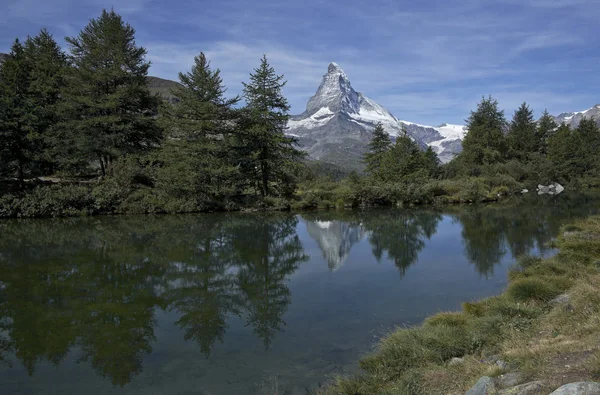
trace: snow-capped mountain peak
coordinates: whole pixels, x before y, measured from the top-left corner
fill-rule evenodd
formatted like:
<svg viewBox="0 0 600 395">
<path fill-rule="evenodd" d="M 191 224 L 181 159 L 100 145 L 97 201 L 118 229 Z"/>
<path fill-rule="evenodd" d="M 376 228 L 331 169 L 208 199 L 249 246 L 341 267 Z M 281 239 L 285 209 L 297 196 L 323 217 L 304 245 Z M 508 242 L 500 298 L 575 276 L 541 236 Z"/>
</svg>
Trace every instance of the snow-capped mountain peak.
<svg viewBox="0 0 600 395">
<path fill-rule="evenodd" d="M 292 117 L 288 124 L 288 134 L 298 138 L 301 148 L 305 149 L 312 158 L 338 164 L 351 168 L 359 169 L 363 168 L 362 159 L 376 124 L 381 122 L 385 130 L 393 138 L 401 135 L 403 125 L 406 126 L 408 135 L 424 150 L 428 144 L 433 146 L 442 161 L 450 160 L 455 152 L 460 151 L 460 140 L 456 145 L 454 140 L 460 139 L 464 134 L 462 126 L 452 125 L 443 125 L 438 128 L 429 127 L 399 120 L 384 107 L 361 93 L 354 90 L 348 77 L 339 64 L 331 62 L 315 94 L 307 103 L 306 111 L 300 115 Z M 439 142 L 437 146 L 432 143 Z"/>
<path fill-rule="evenodd" d="M 586 110 L 581 111 L 573 112 L 562 113 L 554 118 L 557 124 L 565 123 L 573 128 L 577 127 L 583 118 L 594 118 L 600 126 L 600 104 L 597 104 L 592 107 Z"/>
</svg>

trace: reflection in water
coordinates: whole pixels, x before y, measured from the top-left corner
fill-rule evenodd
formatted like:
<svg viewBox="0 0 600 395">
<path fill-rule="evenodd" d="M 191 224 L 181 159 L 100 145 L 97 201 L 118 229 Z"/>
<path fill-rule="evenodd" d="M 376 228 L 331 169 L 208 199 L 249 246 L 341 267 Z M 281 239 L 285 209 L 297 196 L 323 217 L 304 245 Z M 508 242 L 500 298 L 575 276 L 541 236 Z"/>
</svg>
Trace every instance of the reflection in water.
<svg viewBox="0 0 600 395">
<path fill-rule="evenodd" d="M 344 263 L 350 252 L 351 248 L 363 238 L 365 233 L 363 227 L 359 224 L 337 220 L 325 221 L 315 220 L 313 221 L 307 221 L 306 225 L 308 233 L 318 244 L 329 267 L 333 271 L 339 269 Z"/>
<path fill-rule="evenodd" d="M 224 341 L 230 318 L 237 317 L 244 321 L 267 349 L 285 325 L 284 316 L 293 300 L 287 279 L 308 259 L 297 231 L 300 216 L 268 214 L 251 215 L 135 217 L 18 221 L 0 221 L 0 372 L 17 359 L 32 376 L 39 362 L 45 361 L 57 366 L 64 362 L 70 349 L 77 353 L 79 363 L 86 363 L 116 386 L 124 386 L 142 371 L 144 357 L 152 352 L 156 341 L 157 313 L 167 310 L 185 339 L 195 342 L 204 356 L 209 357 L 216 343 Z M 525 198 L 508 207 L 490 206 L 448 209 L 445 213 L 428 210 L 375 210 L 308 213 L 302 215 L 303 225 L 321 250 L 330 270 L 340 270 L 355 245 L 368 242 L 375 261 L 389 260 L 394 263 L 402 277 L 415 262 L 445 217 L 459 224 L 466 257 L 483 277 L 489 277 L 507 251 L 514 257 L 536 248 L 541 251 L 565 220 L 595 211 L 595 199 L 562 195 L 558 197 L 535 197 L 534 209 Z"/>
</svg>

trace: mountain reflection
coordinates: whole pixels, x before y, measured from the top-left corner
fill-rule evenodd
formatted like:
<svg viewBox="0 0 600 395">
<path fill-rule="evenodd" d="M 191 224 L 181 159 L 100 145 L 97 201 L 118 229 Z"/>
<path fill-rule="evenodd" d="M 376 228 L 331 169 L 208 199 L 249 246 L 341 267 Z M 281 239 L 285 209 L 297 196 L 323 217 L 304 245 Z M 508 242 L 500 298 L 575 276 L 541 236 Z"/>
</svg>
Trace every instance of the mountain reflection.
<svg viewBox="0 0 600 395">
<path fill-rule="evenodd" d="M 260 215 L 225 215 L 97 218 L 0 222 L 0 369 L 7 369 L 18 360 L 32 376 L 40 362 L 61 365 L 69 352 L 77 353 L 79 363 L 86 363 L 116 386 L 124 386 L 142 371 L 144 357 L 151 352 L 155 341 L 156 316 L 159 311 L 168 311 L 185 339 L 196 344 L 207 358 L 218 342 L 223 342 L 231 317 L 240 317 L 267 349 L 285 325 L 284 315 L 293 301 L 287 280 L 307 258 L 297 230 L 301 218 L 310 237 L 316 241 L 330 270 L 340 269 L 347 260 L 352 248 L 361 242 L 368 243 L 375 261 L 390 260 L 402 276 L 416 263 L 428 240 L 435 234 L 444 219 L 459 223 L 465 256 L 482 276 L 489 276 L 507 252 L 516 257 L 535 248 L 542 250 L 566 219 L 586 215 L 595 210 L 594 198 L 564 196 L 557 198 L 535 196 L 535 208 L 523 198 L 512 205 L 450 208 L 444 211 L 399 209 L 305 213 L 301 216 L 268 214 Z"/>
</svg>

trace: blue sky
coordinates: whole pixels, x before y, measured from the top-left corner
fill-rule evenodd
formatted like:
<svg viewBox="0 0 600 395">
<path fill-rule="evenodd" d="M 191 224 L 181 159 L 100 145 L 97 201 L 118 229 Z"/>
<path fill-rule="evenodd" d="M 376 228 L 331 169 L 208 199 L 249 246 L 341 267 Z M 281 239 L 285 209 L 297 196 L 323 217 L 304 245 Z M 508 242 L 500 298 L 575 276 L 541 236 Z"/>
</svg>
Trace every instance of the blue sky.
<svg viewBox="0 0 600 395">
<path fill-rule="evenodd" d="M 147 48 L 152 63 L 151 74 L 175 80 L 178 72 L 189 69 L 195 55 L 204 50 L 214 66 L 220 68 L 230 94 L 238 93 L 262 54 L 266 53 L 276 70 L 285 75 L 288 82 L 285 92 L 292 106 L 292 114 L 303 112 L 307 100 L 316 90 L 329 62 L 336 61 L 346 71 L 354 87 L 386 107 L 399 118 L 424 124 L 462 123 L 481 97 L 490 94 L 496 97 L 509 118 L 521 101 L 528 101 L 538 116 L 545 107 L 554 113 L 587 109 L 600 101 L 600 0 L 432 0 L 410 1 L 378 0 L 365 1 L 311 0 L 202 0 L 198 1 L 122 0 L 113 2 L 98 0 L 0 0 L 0 52 L 7 52 L 14 37 L 23 38 L 46 26 L 63 45 L 65 36 L 73 36 L 104 8 L 114 7 L 137 31 L 137 42 Z"/>
</svg>

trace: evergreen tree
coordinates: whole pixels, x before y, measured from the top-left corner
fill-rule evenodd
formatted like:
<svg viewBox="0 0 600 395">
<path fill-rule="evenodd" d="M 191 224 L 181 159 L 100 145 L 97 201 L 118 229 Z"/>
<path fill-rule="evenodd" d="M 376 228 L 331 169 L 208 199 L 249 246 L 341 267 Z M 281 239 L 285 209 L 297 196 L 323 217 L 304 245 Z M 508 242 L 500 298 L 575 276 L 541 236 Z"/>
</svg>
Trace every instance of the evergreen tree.
<svg viewBox="0 0 600 395">
<path fill-rule="evenodd" d="M 508 131 L 507 138 L 509 146 L 509 156 L 518 159 L 527 159 L 532 154 L 537 151 L 540 145 L 538 141 L 538 136 L 536 132 L 536 123 L 534 119 L 533 112 L 525 102 L 515 112 Z"/>
<path fill-rule="evenodd" d="M 239 163 L 242 167 L 245 177 L 253 183 L 263 196 L 269 196 L 275 191 L 281 195 L 288 195 L 292 193 L 296 182 L 294 173 L 303 154 L 294 147 L 295 140 L 284 134 L 289 117 L 288 112 L 290 108 L 286 98 L 282 95 L 281 91 L 285 84 L 283 75 L 277 75 L 273 67 L 269 65 L 266 55 L 262 57 L 260 66 L 250 73 L 250 83 L 244 83 L 244 94 L 247 105 L 244 111 L 244 118 L 240 125 L 238 148 Z"/>
<path fill-rule="evenodd" d="M 554 120 L 554 118 L 549 114 L 547 110 L 544 110 L 542 117 L 538 120 L 536 132 L 537 136 L 537 140 L 539 144 L 538 149 L 539 153 L 546 154 L 548 150 L 548 141 L 558 126 Z"/>
<path fill-rule="evenodd" d="M 5 61 L 0 69 L 0 175 L 11 177 L 16 176 L 23 187 L 26 172 L 34 154 L 34 147 L 28 135 L 30 131 L 28 126 L 31 120 L 31 104 L 27 93 L 29 85 L 29 73 L 22 44 L 17 39 L 12 46 L 9 58 Z"/>
<path fill-rule="evenodd" d="M 576 167 L 577 159 L 578 141 L 568 125 L 562 123 L 555 132 L 548 140 L 548 157 L 552 163 L 557 174 L 568 179 Z"/>
<path fill-rule="evenodd" d="M 491 97 L 481 99 L 476 111 L 472 111 L 467 123 L 468 132 L 463 141 L 463 152 L 460 154 L 463 158 L 464 164 L 469 167 L 485 165 L 495 163 L 503 160 L 505 155 L 506 147 L 506 139 L 504 135 L 504 131 L 506 124 L 504 112 L 499 110 L 497 101 Z"/>
<path fill-rule="evenodd" d="M 100 17 L 92 20 L 76 37 L 66 38 L 70 49 L 72 66 L 64 96 L 65 104 L 62 109 L 69 120 L 63 127 L 69 132 L 71 139 L 70 143 L 80 155 L 79 159 L 85 162 L 97 160 L 104 175 L 109 169 L 114 160 L 126 154 L 150 150 L 160 143 L 162 135 L 155 118 L 160 99 L 149 92 L 146 77 L 150 64 L 145 60 L 146 50 L 135 43 L 135 30 L 113 11 L 103 11 Z"/>
<path fill-rule="evenodd" d="M 380 177 L 384 180 L 390 182 L 399 182 L 413 180 L 415 175 L 423 166 L 423 154 L 415 142 L 409 136 L 405 135 L 397 137 L 396 142 L 389 151 L 385 153 L 381 163 Z"/>
<path fill-rule="evenodd" d="M 580 122 L 575 131 L 574 149 L 578 160 L 578 170 L 576 174 L 588 174 L 597 169 L 600 162 L 599 156 L 600 148 L 600 130 L 594 119 L 590 118 L 583 118 Z"/>
<path fill-rule="evenodd" d="M 210 200 L 216 198 L 223 199 L 225 194 L 230 194 L 234 192 L 237 168 L 232 165 L 228 147 L 231 137 L 234 113 L 233 106 L 240 100 L 237 96 L 230 99 L 224 97 L 226 90 L 221 77 L 219 69 L 211 70 L 210 63 L 202 52 L 195 60 L 193 67 L 188 73 L 179 73 L 180 85 L 172 90 L 171 94 L 177 101 L 173 104 L 166 103 L 162 112 L 162 118 L 170 135 L 161 153 L 160 157 L 164 165 L 159 172 L 159 186 L 180 198 Z"/>
<path fill-rule="evenodd" d="M 60 93 L 65 81 L 64 77 L 67 64 L 66 56 L 49 32 L 44 29 L 37 36 L 27 39 L 24 46 L 24 55 L 30 75 L 29 76 L 28 96 L 31 104 L 31 121 L 29 125 L 30 137 L 35 148 L 35 158 L 39 174 L 52 174 L 56 167 L 56 157 L 60 151 L 59 146 L 64 143 L 55 134 L 55 127 L 59 121 L 57 109 L 60 101 Z"/>
<path fill-rule="evenodd" d="M 370 175 L 376 175 L 379 171 L 381 167 L 381 163 L 386 152 L 390 150 L 392 144 L 388 133 L 384 130 L 382 122 L 378 122 L 373 132 L 373 136 L 368 147 L 368 151 L 364 156 L 364 162 L 366 165 L 366 173 Z"/>
<path fill-rule="evenodd" d="M 422 154 L 423 168 L 431 178 L 437 178 L 440 174 L 441 169 L 440 168 L 440 162 L 438 156 L 430 145 Z"/>
</svg>

